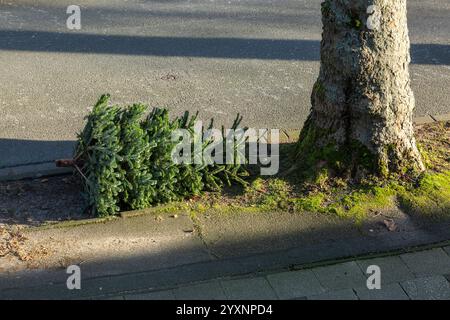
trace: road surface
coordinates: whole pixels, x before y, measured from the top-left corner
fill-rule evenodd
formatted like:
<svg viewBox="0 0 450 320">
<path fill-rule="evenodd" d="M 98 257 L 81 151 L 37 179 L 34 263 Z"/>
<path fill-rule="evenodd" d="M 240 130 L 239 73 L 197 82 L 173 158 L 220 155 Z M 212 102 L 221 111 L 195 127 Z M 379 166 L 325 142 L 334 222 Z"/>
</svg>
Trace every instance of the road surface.
<svg viewBox="0 0 450 320">
<path fill-rule="evenodd" d="M 173 115 L 180 115 L 184 110 L 199 111 L 202 119 L 215 118 L 218 123 L 229 124 L 237 112 L 242 114 L 246 125 L 259 128 L 268 127 L 299 128 L 307 115 L 310 107 L 309 96 L 319 68 L 319 50 L 321 33 L 320 0 L 228 0 L 156 1 L 84 0 L 77 1 L 81 8 L 81 30 L 69 30 L 66 26 L 66 8 L 74 1 L 26 0 L 0 0 L 0 169 L 12 166 L 50 161 L 56 158 L 70 156 L 76 134 L 83 127 L 83 118 L 101 93 L 110 93 L 114 103 L 145 102 L 152 106 L 163 106 L 171 109 Z M 411 66 L 412 85 L 415 92 L 417 104 L 416 115 L 450 113 L 450 55 L 450 2 L 443 0 L 426 1 L 409 0 L 409 19 L 413 62 Z"/>
</svg>

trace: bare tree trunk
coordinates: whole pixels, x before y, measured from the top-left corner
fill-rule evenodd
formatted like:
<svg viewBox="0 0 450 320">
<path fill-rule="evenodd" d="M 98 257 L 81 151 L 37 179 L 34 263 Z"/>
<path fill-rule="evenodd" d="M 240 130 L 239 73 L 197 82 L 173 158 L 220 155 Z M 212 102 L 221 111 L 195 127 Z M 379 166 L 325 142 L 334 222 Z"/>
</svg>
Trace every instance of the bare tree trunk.
<svg viewBox="0 0 450 320">
<path fill-rule="evenodd" d="M 406 0 L 326 0 L 322 4 L 323 33 L 321 47 L 321 63 L 320 74 L 312 92 L 312 111 L 302 131 L 298 146 L 298 161 L 310 162 L 320 160 L 330 162 L 344 158 L 348 160 L 346 166 L 354 175 L 364 169 L 378 175 L 385 176 L 391 173 L 422 172 L 424 168 L 414 137 L 412 119 L 415 102 L 411 88 L 408 68 L 410 61 L 406 8 Z M 338 159 L 330 159 L 339 154 Z"/>
</svg>

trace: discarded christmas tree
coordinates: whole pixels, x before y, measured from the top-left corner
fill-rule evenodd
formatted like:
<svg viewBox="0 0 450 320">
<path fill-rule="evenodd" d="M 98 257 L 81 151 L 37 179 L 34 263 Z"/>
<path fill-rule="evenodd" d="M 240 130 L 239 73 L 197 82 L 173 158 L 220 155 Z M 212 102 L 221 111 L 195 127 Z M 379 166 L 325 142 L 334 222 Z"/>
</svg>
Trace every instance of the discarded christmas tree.
<svg viewBox="0 0 450 320">
<path fill-rule="evenodd" d="M 179 200 L 200 194 L 206 190 L 218 191 L 226 184 L 237 183 L 246 184 L 242 177 L 247 175 L 245 168 L 237 160 L 232 164 L 208 163 L 178 163 L 173 160 L 173 151 L 178 141 L 173 141 L 172 133 L 179 128 L 193 133 L 198 115 L 191 117 L 187 111 L 183 117 L 170 120 L 168 110 L 155 108 L 145 117 L 148 108 L 144 105 L 136 104 L 123 108 L 108 105 L 110 95 L 103 95 L 88 116 L 85 128 L 78 136 L 78 141 L 73 160 L 62 160 L 57 163 L 61 166 L 73 166 L 83 182 L 83 192 L 89 212 L 97 216 L 115 215 L 122 210 L 142 209 L 156 204 Z M 204 139 L 203 127 L 199 136 L 194 136 L 194 140 L 201 138 L 201 152 L 215 141 L 211 138 Z M 232 129 L 237 129 L 241 119 L 238 115 Z M 232 150 L 235 159 L 237 143 Z"/>
</svg>

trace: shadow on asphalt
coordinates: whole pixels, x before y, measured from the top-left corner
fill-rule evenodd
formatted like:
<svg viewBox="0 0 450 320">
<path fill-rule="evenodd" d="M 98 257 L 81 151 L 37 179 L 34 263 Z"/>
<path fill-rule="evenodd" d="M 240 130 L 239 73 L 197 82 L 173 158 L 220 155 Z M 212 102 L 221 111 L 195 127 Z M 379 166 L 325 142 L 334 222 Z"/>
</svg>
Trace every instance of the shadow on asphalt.
<svg viewBox="0 0 450 320">
<path fill-rule="evenodd" d="M 0 30 L 0 50 L 47 52 L 87 53 L 96 54 L 139 55 L 166 57 L 186 57 L 209 58 L 278 60 L 318 61 L 320 57 L 320 41 L 312 40 L 298 40 L 227 38 L 160 37 L 116 35 L 106 35 L 17 30 Z M 412 63 L 430 65 L 450 65 L 450 45 L 432 44 L 412 44 L 411 52 L 412 58 Z"/>
<path fill-rule="evenodd" d="M 56 141 L 15 139 L 0 139 L 0 169 L 17 166 L 46 163 L 47 162 L 53 162 L 55 159 L 71 157 L 75 145 L 75 141 L 68 140 Z"/>
</svg>

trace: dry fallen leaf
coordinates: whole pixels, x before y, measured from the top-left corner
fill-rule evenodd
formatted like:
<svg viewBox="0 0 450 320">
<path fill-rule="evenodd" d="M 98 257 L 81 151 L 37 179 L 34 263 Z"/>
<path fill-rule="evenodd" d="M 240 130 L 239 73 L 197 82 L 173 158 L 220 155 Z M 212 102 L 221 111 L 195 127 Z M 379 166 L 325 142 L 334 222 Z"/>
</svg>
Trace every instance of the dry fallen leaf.
<svg viewBox="0 0 450 320">
<path fill-rule="evenodd" d="M 0 257 L 11 255 L 18 257 L 21 260 L 27 259 L 23 251 L 23 247 L 26 239 L 20 232 L 12 230 L 7 229 L 2 227 L 0 230 Z"/>
</svg>

